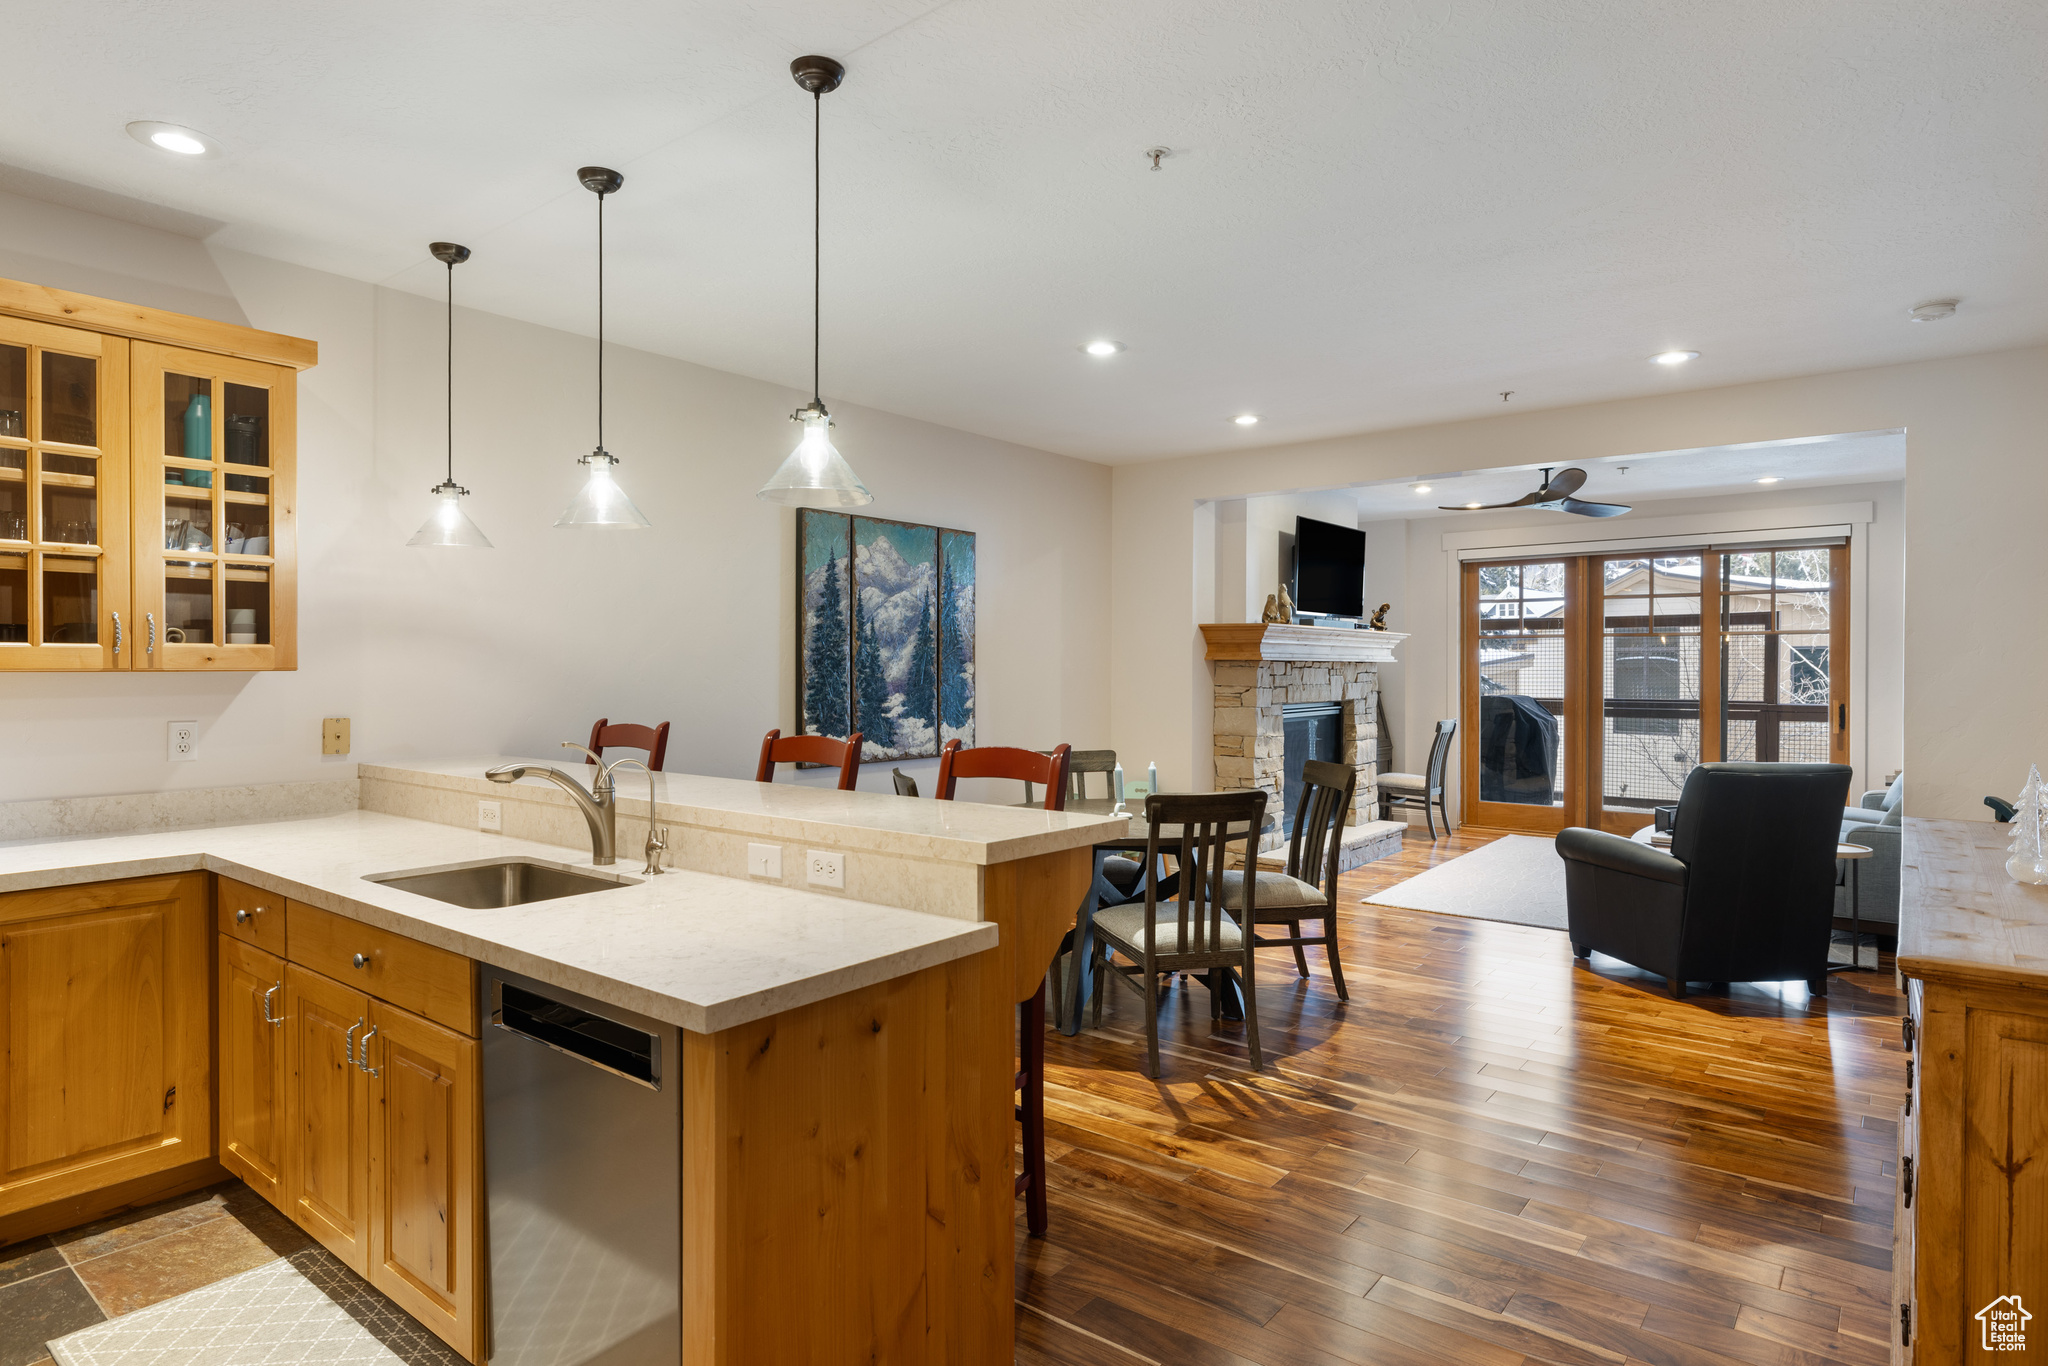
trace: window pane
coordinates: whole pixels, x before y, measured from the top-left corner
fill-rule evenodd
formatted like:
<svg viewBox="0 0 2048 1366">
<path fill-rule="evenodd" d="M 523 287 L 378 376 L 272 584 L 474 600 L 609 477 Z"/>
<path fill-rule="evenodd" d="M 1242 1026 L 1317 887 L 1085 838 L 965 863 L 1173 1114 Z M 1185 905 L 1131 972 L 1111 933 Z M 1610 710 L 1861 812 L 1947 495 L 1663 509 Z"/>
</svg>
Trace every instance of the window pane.
<svg viewBox="0 0 2048 1366">
<path fill-rule="evenodd" d="M 1701 600 L 1695 596 L 1660 596 L 1653 601 L 1658 630 L 1672 630 L 1695 631 L 1700 630 Z"/>
<path fill-rule="evenodd" d="M 213 566 L 204 562 L 170 561 L 165 564 L 165 585 L 166 643 L 215 644 L 213 613 Z"/>
<path fill-rule="evenodd" d="M 1825 591 L 1813 592 L 1789 592 L 1780 590 L 1775 597 L 1775 629 L 1787 631 L 1825 631 L 1829 627 L 1831 594 Z"/>
<path fill-rule="evenodd" d="M 1831 551 L 1825 548 L 1807 548 L 1794 550 L 1783 550 L 1776 552 L 1776 574 L 1781 590 L 1789 581 L 1800 585 L 1811 584 L 1824 587 L 1829 584 L 1831 577 Z"/>
<path fill-rule="evenodd" d="M 1513 598 L 1519 596 L 1520 580 L 1520 566 L 1511 565 L 1497 566 L 1481 566 L 1478 572 L 1481 599 Z"/>
<path fill-rule="evenodd" d="M 90 446 L 96 444 L 96 359 L 44 352 L 42 356 L 42 435 L 45 440 Z"/>
<path fill-rule="evenodd" d="M 0 554 L 0 644 L 26 644 L 28 640 L 29 612 L 27 558 L 25 554 Z"/>
<path fill-rule="evenodd" d="M 1779 652 L 1778 682 L 1780 702 L 1826 706 L 1829 701 L 1829 638 L 1824 636 L 1779 636 L 1776 641 Z"/>
<path fill-rule="evenodd" d="M 226 410 L 224 414 L 223 457 L 229 463 L 258 466 L 270 465 L 269 451 L 268 393 L 265 389 L 228 382 L 223 385 Z"/>
<path fill-rule="evenodd" d="M 1802 721 L 1786 720 L 1779 724 L 1777 762 L 1796 763 L 1825 763 L 1830 761 L 1830 738 L 1829 723 L 1825 721 Z"/>
<path fill-rule="evenodd" d="M 97 595 L 98 560 L 47 555 L 42 558 L 43 597 L 43 640 L 53 644 L 95 644 L 98 636 Z"/>
<path fill-rule="evenodd" d="M 165 377 L 164 418 L 164 453 L 167 457 L 211 461 L 211 383 L 208 379 L 167 373 Z"/>
<path fill-rule="evenodd" d="M 1641 559 L 1606 560 L 1603 565 L 1603 590 L 1609 596 L 1646 594 L 1649 590 L 1648 561 Z"/>
<path fill-rule="evenodd" d="M 27 404 L 27 348 L 0 344 L 0 437 L 26 437 L 25 415 Z"/>
<path fill-rule="evenodd" d="M 1602 752 L 1604 805 L 1610 808 L 1644 808 L 1676 801 L 1685 778 L 1700 759 L 1700 639 L 1695 635 L 1671 635 L 1642 637 L 1614 636 L 1605 642 L 1606 703 Z"/>
<path fill-rule="evenodd" d="M 1565 566 L 1562 562 L 1547 562 L 1523 566 L 1523 588 L 1525 597 L 1545 596 L 1550 597 L 1563 597 Z"/>
<path fill-rule="evenodd" d="M 1724 699 L 1729 701 L 1761 702 L 1765 700 L 1764 679 L 1768 641 L 1763 635 L 1731 635 L 1723 640 Z"/>
</svg>

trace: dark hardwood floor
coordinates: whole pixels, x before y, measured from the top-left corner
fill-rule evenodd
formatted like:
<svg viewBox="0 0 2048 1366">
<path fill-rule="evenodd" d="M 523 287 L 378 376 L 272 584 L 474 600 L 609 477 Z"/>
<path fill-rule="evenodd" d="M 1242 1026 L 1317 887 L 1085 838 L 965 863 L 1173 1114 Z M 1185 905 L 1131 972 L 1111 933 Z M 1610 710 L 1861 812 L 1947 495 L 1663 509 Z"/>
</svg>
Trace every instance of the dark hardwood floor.
<svg viewBox="0 0 2048 1366">
<path fill-rule="evenodd" d="M 1741 985 L 1672 1002 L 1657 979 L 1602 956 L 1576 967 L 1562 932 L 1359 905 L 1359 899 L 1489 840 L 1479 832 L 1434 842 L 1417 833 L 1400 854 L 1346 875 L 1342 949 L 1351 1002 L 1338 1003 L 1316 950 L 1304 982 L 1284 950 L 1263 956 L 1259 984 L 1265 1072 L 1248 1071 L 1240 1024 L 1213 1027 L 1200 983 L 1176 985 L 1162 1022 L 1163 1080 L 1142 1076 L 1143 1020 L 1129 993 L 1112 991 L 1102 1029 L 1048 1042 L 1049 1238 L 1018 1237 L 1016 1361 L 1077 1366 L 1370 1363 L 1505 1366 L 1519 1362 L 1881 1366 L 1888 1358 L 1894 1124 L 1905 1081 L 1892 973 L 1837 975 L 1826 998 L 1809 1000 L 1803 984 Z"/>
</svg>

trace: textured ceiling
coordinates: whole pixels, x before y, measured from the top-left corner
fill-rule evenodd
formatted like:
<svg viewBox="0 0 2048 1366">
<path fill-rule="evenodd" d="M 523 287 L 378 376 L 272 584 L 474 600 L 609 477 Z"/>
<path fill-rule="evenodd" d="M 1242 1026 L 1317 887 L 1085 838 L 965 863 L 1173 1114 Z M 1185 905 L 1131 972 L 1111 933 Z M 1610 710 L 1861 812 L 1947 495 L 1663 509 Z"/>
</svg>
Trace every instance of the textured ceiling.
<svg viewBox="0 0 2048 1366">
<path fill-rule="evenodd" d="M 437 295 L 441 271 L 424 244 L 449 237 L 476 249 L 457 281 L 467 304 L 560 327 L 592 331 L 592 205 L 573 168 L 600 161 L 627 174 L 609 209 L 611 336 L 631 345 L 794 385 L 809 380 L 809 102 L 786 75 L 790 57 L 817 50 L 846 61 L 848 84 L 826 99 L 825 393 L 1092 459 L 1121 460 L 1286 441 L 1498 411 L 1501 389 L 1534 408 L 2000 348 L 2048 339 L 2047 6 L 2035 0 L 1672 3 L 1668 0 L 1120 0 L 616 0 L 612 3 L 259 5 L 250 0 L 11 0 L 8 78 L 0 84 L 0 163 L 155 205 L 217 243 Z M 221 140 L 222 157 L 182 162 L 125 136 L 132 118 L 184 122 Z M 1965 304 L 1948 323 L 1908 323 L 1910 305 L 1953 294 Z M 1668 346 L 1705 353 L 1675 372 L 1645 363 Z M 1075 349 L 1097 335 L 1130 348 L 1104 363 Z M 1156 143 L 1175 150 L 1156 173 L 1141 153 Z"/>
</svg>

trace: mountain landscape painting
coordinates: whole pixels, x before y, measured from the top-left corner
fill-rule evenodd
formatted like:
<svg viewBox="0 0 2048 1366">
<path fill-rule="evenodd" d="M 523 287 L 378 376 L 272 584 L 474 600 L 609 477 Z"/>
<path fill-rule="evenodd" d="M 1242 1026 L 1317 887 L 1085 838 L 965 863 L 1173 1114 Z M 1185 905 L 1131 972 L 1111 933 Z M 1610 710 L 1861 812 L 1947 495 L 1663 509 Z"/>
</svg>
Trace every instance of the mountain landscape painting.
<svg viewBox="0 0 2048 1366">
<path fill-rule="evenodd" d="M 946 739 L 974 744 L 975 690 L 975 534 L 804 508 L 798 518 L 799 589 L 798 706 L 802 733 L 842 736 L 860 731 L 864 761 L 935 757 Z"/>
<path fill-rule="evenodd" d="M 940 551 L 939 620 L 939 743 L 957 739 L 967 748 L 975 745 L 975 534 L 942 529 L 939 533 Z"/>
</svg>

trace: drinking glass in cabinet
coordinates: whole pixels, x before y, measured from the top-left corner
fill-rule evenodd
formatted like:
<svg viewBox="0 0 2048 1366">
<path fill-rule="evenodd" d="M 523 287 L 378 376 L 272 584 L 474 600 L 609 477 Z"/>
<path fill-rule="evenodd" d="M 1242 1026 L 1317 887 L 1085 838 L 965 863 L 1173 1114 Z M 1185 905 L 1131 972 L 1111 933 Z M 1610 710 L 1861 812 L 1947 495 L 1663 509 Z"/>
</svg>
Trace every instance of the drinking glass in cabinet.
<svg viewBox="0 0 2048 1366">
<path fill-rule="evenodd" d="M 0 541 L 23 541 L 27 540 L 27 500 L 24 452 L 0 450 Z"/>
<path fill-rule="evenodd" d="M 92 457 L 46 452 L 42 454 L 42 541 L 87 545 L 96 544 L 98 499 L 97 492 L 98 460 Z"/>
<path fill-rule="evenodd" d="M 227 643 L 233 645 L 260 645 L 270 643 L 270 588 L 271 572 L 268 567 L 236 564 L 225 567 L 225 593 L 227 605 Z"/>
<path fill-rule="evenodd" d="M 43 440 L 81 446 L 96 446 L 97 390 L 97 362 L 94 358 L 70 356 L 47 351 L 42 354 L 42 409 L 41 424 Z"/>
<path fill-rule="evenodd" d="M 164 454 L 168 459 L 212 460 L 211 384 L 210 379 L 167 373 L 164 377 Z"/>
<path fill-rule="evenodd" d="M 215 644 L 214 627 L 213 584 L 214 567 L 210 562 L 169 561 L 164 565 L 166 643 Z"/>
<path fill-rule="evenodd" d="M 0 644 L 27 644 L 29 627 L 28 608 L 29 604 L 27 566 L 28 558 L 25 553 L 0 554 Z"/>
<path fill-rule="evenodd" d="M 98 639 L 98 560 L 45 554 L 42 558 L 43 586 L 43 640 L 51 644 L 96 644 Z"/>
<path fill-rule="evenodd" d="M 27 405 L 27 348 L 19 346 L 0 345 L 0 437 L 24 438 L 27 434 L 24 416 Z"/>
</svg>

